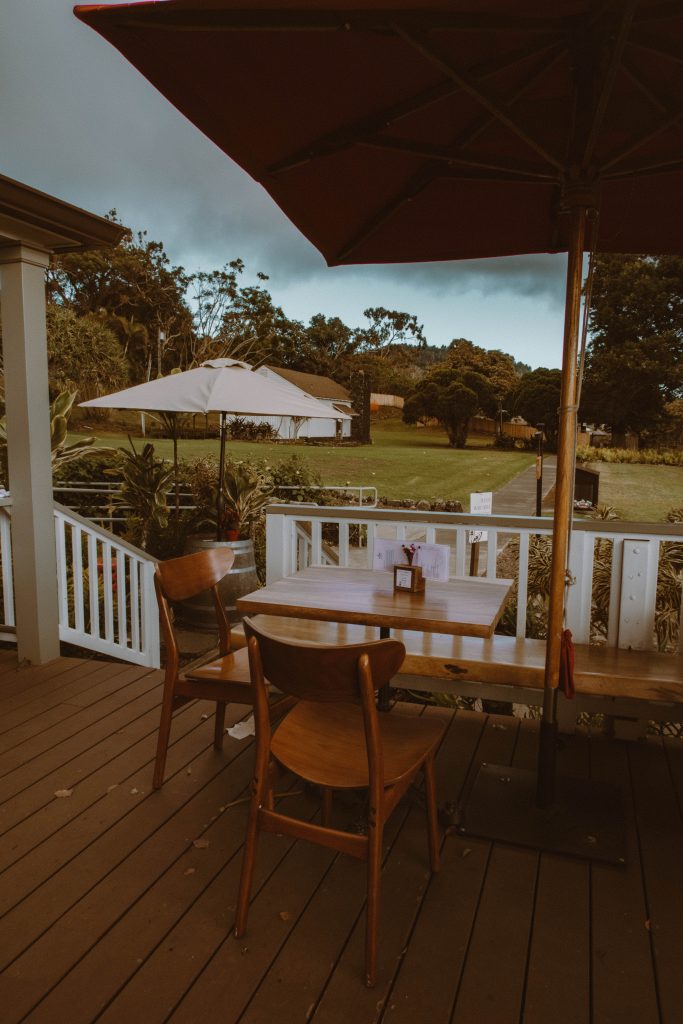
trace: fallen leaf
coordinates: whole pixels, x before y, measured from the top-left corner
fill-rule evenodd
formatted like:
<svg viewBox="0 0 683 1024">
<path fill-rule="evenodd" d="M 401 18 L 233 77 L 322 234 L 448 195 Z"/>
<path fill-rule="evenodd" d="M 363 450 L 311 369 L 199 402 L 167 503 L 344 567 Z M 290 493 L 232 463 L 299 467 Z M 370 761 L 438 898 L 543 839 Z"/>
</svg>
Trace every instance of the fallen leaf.
<svg viewBox="0 0 683 1024">
<path fill-rule="evenodd" d="M 130 790 L 131 795 L 137 795 L 139 792 L 139 790 L 135 787 Z"/>
<path fill-rule="evenodd" d="M 113 784 L 107 787 L 107 791 L 108 793 L 118 787 L 118 784 Z"/>
<path fill-rule="evenodd" d="M 63 798 L 70 797 L 73 791 L 72 789 L 60 789 L 54 792 L 55 797 L 59 798 Z"/>
<path fill-rule="evenodd" d="M 650 931 L 651 929 L 651 923 L 650 919 L 647 919 L 645 922 L 645 926 L 646 930 Z"/>
<path fill-rule="evenodd" d="M 194 874 L 196 872 L 196 868 L 192 867 L 189 867 L 184 870 L 183 874 L 186 876 Z"/>
<path fill-rule="evenodd" d="M 290 913 L 286 911 L 281 911 L 279 914 L 280 919 L 283 921 L 288 921 L 290 918 Z"/>
<path fill-rule="evenodd" d="M 209 840 L 200 838 L 193 841 L 193 846 L 198 849 L 204 849 L 209 847 Z"/>
<path fill-rule="evenodd" d="M 504 725 L 499 723 L 492 723 L 492 728 L 495 730 L 506 731 L 507 727 L 507 726 Z"/>
<path fill-rule="evenodd" d="M 188 769 L 187 767 L 186 774 L 189 775 L 187 776 L 192 775 L 192 769 L 190 766 Z"/>
<path fill-rule="evenodd" d="M 203 721 L 208 719 L 209 717 L 209 715 L 205 713 L 201 715 L 201 720 Z"/>
<path fill-rule="evenodd" d="M 471 854 L 472 850 L 471 848 L 464 848 L 461 854 L 461 857 L 464 858 Z"/>
</svg>

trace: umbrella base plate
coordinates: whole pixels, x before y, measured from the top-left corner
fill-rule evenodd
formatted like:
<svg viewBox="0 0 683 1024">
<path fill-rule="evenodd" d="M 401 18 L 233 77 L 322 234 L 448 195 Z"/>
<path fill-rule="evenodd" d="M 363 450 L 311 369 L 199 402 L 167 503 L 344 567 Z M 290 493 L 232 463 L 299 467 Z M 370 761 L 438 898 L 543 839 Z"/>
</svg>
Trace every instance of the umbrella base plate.
<svg viewBox="0 0 683 1024">
<path fill-rule="evenodd" d="M 552 852 L 620 865 L 626 864 L 626 832 L 622 793 L 618 786 L 589 780 L 558 778 L 553 806 L 539 808 L 536 803 L 537 772 L 501 765 L 481 764 L 466 801 L 459 811 L 455 829 L 459 834 L 476 836 L 534 848 L 546 852 Z"/>
</svg>

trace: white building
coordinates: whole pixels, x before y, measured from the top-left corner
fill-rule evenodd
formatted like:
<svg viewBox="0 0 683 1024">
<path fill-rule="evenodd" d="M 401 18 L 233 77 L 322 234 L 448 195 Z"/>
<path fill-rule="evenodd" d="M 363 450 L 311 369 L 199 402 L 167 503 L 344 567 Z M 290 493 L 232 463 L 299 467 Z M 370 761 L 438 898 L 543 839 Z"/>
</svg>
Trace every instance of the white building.
<svg viewBox="0 0 683 1024">
<path fill-rule="evenodd" d="M 317 400 L 348 416 L 354 416 L 349 392 L 342 386 L 328 377 L 281 368 L 263 366 L 256 371 L 272 381 Z M 281 439 L 300 438 L 347 438 L 351 436 L 351 419 L 331 419 L 317 418 L 300 422 L 294 422 L 291 417 L 270 416 L 272 417 L 248 417 L 256 422 L 270 422 Z"/>
</svg>

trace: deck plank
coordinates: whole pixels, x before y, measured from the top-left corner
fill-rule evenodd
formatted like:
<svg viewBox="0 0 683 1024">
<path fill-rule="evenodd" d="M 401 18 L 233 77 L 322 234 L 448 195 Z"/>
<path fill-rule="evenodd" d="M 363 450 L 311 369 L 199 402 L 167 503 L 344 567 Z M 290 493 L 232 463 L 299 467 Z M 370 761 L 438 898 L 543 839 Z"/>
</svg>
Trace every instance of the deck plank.
<svg viewBox="0 0 683 1024">
<path fill-rule="evenodd" d="M 654 954 L 660 1010 L 663 1020 L 672 1021 L 683 1016 L 683 885 L 681 881 L 681 870 L 683 863 L 683 824 L 680 819 L 678 798 L 673 786 L 668 763 L 661 740 L 651 737 L 647 741 L 629 745 L 628 756 L 631 767 L 631 778 L 637 814 L 640 849 L 644 870 L 646 895 L 649 914 L 647 928 Z"/>
<path fill-rule="evenodd" d="M 629 777 L 626 745 L 597 738 L 591 740 L 591 776 L 602 781 L 624 785 L 627 830 L 627 863 L 623 868 L 595 863 L 591 868 L 592 938 L 592 998 L 594 1021 L 599 1024 L 656 1024 L 660 1020 L 650 937 L 645 925 L 649 916 L 643 886 L 642 870 Z"/>
<path fill-rule="evenodd" d="M 158 794 L 149 790 L 158 718 L 159 674 L 111 663 L 69 659 L 38 670 L 17 670 L 14 652 L 0 651 L 0 712 L 4 708 L 0 749 L 0 797 L 7 827 L 0 853 L 0 1004 L 7 1024 L 25 1019 L 33 1024 L 193 1021 L 217 1014 L 235 1024 L 314 1022 L 318 1024 L 507 1024 L 677 1024 L 683 999 L 680 865 L 683 853 L 683 743 L 673 740 L 628 744 L 580 735 L 566 742 L 559 771 L 616 782 L 626 786 L 631 860 L 622 869 L 454 835 L 442 842 L 442 872 L 429 876 L 423 810 L 407 798 L 391 818 L 385 834 L 379 984 L 372 992 L 363 985 L 364 865 L 306 843 L 265 834 L 260 845 L 248 935 L 239 943 L 231 936 L 253 753 L 251 742 L 227 739 L 223 754 L 212 751 L 212 704 L 190 704 L 175 715 L 166 784 Z M 440 800 L 455 799 L 465 778 L 481 760 L 535 764 L 535 723 L 435 710 L 451 722 L 437 759 Z M 288 808 L 309 819 L 318 813 L 318 801 L 285 776 Z M 228 708 L 228 725 L 247 713 L 247 708 Z M 68 799 L 53 798 L 60 786 L 74 789 Z M 198 836 L 210 840 L 206 849 L 192 846 Z"/>
<path fill-rule="evenodd" d="M 550 1019 L 555 1024 L 590 1024 L 591 967 L 590 960 L 590 863 L 566 856 L 545 853 L 541 855 L 535 900 L 522 1020 L 524 1024 L 546 1024 Z M 565 778 L 587 778 L 589 774 L 589 741 L 586 735 L 579 734 L 564 738 L 558 758 L 558 774 Z"/>
</svg>

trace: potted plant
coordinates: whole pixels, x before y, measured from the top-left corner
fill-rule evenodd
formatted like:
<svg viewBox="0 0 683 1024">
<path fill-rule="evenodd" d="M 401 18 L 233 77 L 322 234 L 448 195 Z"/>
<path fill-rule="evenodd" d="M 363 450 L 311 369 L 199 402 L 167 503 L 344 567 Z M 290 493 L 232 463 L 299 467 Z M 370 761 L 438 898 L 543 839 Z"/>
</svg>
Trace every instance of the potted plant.
<svg viewBox="0 0 683 1024">
<path fill-rule="evenodd" d="M 271 487 L 261 473 L 247 463 L 227 463 L 224 474 L 222 517 L 219 533 L 221 540 L 216 540 L 216 489 L 215 468 L 203 464 L 196 466 L 194 494 L 196 503 L 201 507 L 201 526 L 212 533 L 187 537 L 186 552 L 202 550 L 208 547 L 231 547 L 235 553 L 235 561 L 231 571 L 219 587 L 223 602 L 231 618 L 237 618 L 235 606 L 238 597 L 258 588 L 259 584 L 254 554 L 253 535 L 255 525 L 272 499 Z M 206 593 L 183 603 L 183 617 L 195 626 L 215 627 L 215 617 L 211 596 Z"/>
</svg>

